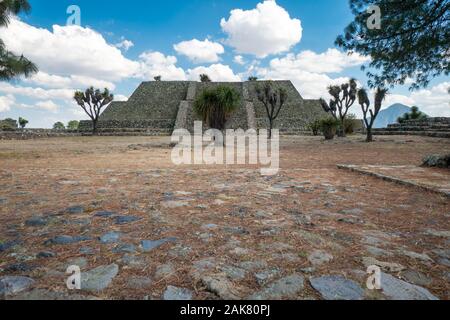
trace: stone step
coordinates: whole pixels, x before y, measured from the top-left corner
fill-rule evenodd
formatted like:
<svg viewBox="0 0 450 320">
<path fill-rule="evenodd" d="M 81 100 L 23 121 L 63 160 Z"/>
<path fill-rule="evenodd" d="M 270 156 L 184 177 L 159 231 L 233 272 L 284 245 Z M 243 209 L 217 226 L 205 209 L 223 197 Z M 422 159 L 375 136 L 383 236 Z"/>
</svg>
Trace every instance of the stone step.
<svg viewBox="0 0 450 320">
<path fill-rule="evenodd" d="M 405 126 L 401 127 L 389 127 L 382 130 L 389 131 L 429 131 L 446 132 L 450 132 L 450 127 L 426 127 L 408 126 Z"/>
<path fill-rule="evenodd" d="M 408 127 L 427 128 L 450 128 L 450 124 L 432 123 L 434 124 L 424 123 L 415 124 L 409 123 L 405 123 L 401 124 L 392 124 L 388 125 L 388 128 L 399 128 Z"/>
<path fill-rule="evenodd" d="M 450 132 L 429 131 L 402 131 L 400 130 L 396 131 L 392 131 L 381 129 L 374 129 L 373 134 L 376 135 L 408 135 L 423 136 L 441 138 L 450 138 Z"/>
</svg>

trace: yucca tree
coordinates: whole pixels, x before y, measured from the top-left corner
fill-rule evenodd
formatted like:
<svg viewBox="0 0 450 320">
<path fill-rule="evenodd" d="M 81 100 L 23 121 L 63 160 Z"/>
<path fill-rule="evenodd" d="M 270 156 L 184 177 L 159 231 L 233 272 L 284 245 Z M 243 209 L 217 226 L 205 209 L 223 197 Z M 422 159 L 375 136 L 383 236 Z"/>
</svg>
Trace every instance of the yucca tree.
<svg viewBox="0 0 450 320">
<path fill-rule="evenodd" d="M 358 91 L 356 79 L 350 79 L 348 83 L 345 83 L 341 85 L 333 85 L 328 87 L 328 91 L 332 98 L 329 104 L 323 99 L 320 100 L 322 107 L 325 112 L 329 113 L 336 119 L 340 121 L 340 127 L 338 132 L 338 136 L 345 137 L 345 121 L 350 108 L 352 107 L 356 100 Z"/>
<path fill-rule="evenodd" d="M 274 88 L 272 81 L 267 81 L 261 88 L 258 84 L 256 87 L 256 94 L 258 99 L 264 106 L 266 110 L 267 115 L 269 122 L 269 139 L 273 138 L 272 137 L 272 132 L 275 120 L 277 119 L 288 97 L 287 92 L 284 88 Z"/>
<path fill-rule="evenodd" d="M 3 41 L 0 38 L 0 80 L 10 80 L 16 77 L 23 75 L 27 77 L 38 71 L 37 66 L 27 59 L 22 55 L 17 55 L 7 50 Z M 22 12 L 26 13 L 30 11 L 31 7 L 27 0 L 2 0 L 0 3 L 0 27 L 7 27 L 10 21 L 10 15 L 16 15 Z"/>
<path fill-rule="evenodd" d="M 198 96 L 194 102 L 194 110 L 197 115 L 201 117 L 204 122 L 207 123 L 210 128 L 220 130 L 224 130 L 227 121 L 230 115 L 239 107 L 240 97 L 237 91 L 231 87 L 222 85 L 214 88 L 206 89 Z"/>
<path fill-rule="evenodd" d="M 206 74 L 200 74 L 200 76 L 199 77 L 201 82 L 211 82 L 211 81 L 210 77 Z"/>
<path fill-rule="evenodd" d="M 382 103 L 385 99 L 388 92 L 388 89 L 377 87 L 375 94 L 375 100 L 373 109 L 370 108 L 370 101 L 368 97 L 367 90 L 363 88 L 363 89 L 358 90 L 358 101 L 362 109 L 363 114 L 367 132 L 367 136 L 366 141 L 371 143 L 373 140 L 373 136 L 372 129 L 378 115 L 382 107 Z"/>
<path fill-rule="evenodd" d="M 93 128 L 92 132 L 95 136 L 97 133 L 97 126 L 99 117 L 103 109 L 109 105 L 114 99 L 113 93 L 112 95 L 106 87 L 102 93 L 99 89 L 95 89 L 91 87 L 84 92 L 80 91 L 75 91 L 74 98 L 77 103 L 86 113 L 92 120 Z"/>
</svg>

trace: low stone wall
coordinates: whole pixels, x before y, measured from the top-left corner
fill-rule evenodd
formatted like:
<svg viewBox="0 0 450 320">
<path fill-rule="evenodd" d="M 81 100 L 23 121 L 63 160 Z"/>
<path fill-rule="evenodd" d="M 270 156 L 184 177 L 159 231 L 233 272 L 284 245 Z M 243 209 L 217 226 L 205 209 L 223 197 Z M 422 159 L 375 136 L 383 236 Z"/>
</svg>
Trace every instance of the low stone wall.
<svg viewBox="0 0 450 320">
<path fill-rule="evenodd" d="M 145 129 L 149 128 L 164 129 L 168 129 L 173 130 L 175 123 L 175 119 L 159 119 L 157 120 L 135 120 L 137 121 L 129 120 L 105 120 L 107 121 L 99 120 L 97 125 L 98 129 L 102 129 L 114 131 L 118 129 Z M 87 132 L 92 130 L 92 121 L 86 120 L 80 122 L 78 130 L 83 132 Z"/>
<path fill-rule="evenodd" d="M 62 137 L 79 136 L 83 135 L 81 132 L 68 130 L 60 131 L 48 129 L 24 129 L 26 130 L 4 131 L 0 131 L 0 140 L 24 140 L 37 139 L 58 137 Z"/>
<path fill-rule="evenodd" d="M 413 135 L 433 137 L 444 138 L 450 138 L 450 118 L 438 117 L 440 118 L 429 118 L 421 120 L 412 120 L 406 121 L 402 123 L 390 124 L 387 128 L 377 129 L 374 130 L 374 134 L 379 135 Z"/>
</svg>

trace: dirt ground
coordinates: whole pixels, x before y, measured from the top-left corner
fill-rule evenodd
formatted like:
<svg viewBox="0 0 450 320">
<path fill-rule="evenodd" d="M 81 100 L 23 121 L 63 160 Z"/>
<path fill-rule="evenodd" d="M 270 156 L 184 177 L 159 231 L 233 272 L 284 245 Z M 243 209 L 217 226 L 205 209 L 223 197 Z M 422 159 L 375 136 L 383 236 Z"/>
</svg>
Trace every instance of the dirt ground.
<svg viewBox="0 0 450 320">
<path fill-rule="evenodd" d="M 366 267 L 376 264 L 393 277 L 426 289 L 437 298 L 450 299 L 450 222 L 450 199 L 444 196 L 337 169 L 337 164 L 378 165 L 420 165 L 422 158 L 429 154 L 450 153 L 450 140 L 408 136 L 380 137 L 372 144 L 364 144 L 362 135 L 326 142 L 318 137 L 283 137 L 281 144 L 281 170 L 277 176 L 263 177 L 257 168 L 248 166 L 175 166 L 170 159 L 169 137 L 78 137 L 20 141 L 0 141 L 0 276 L 25 276 L 35 280 L 29 290 L 18 293 L 11 298 L 48 298 L 159 299 L 172 293 L 197 299 L 240 299 L 260 297 L 268 299 L 322 299 L 327 297 L 311 280 L 325 276 L 338 275 L 354 282 L 364 290 L 363 299 L 387 299 L 396 297 L 386 293 L 366 289 Z M 65 270 L 70 265 L 80 265 L 82 273 L 103 266 L 117 265 L 119 270 L 111 275 L 112 282 L 103 290 L 67 291 Z M 298 281 L 280 294 L 280 280 L 295 276 Z M 142 241 L 162 240 L 161 245 L 148 250 Z M 73 243 L 60 243 L 54 239 L 59 236 L 72 236 Z M 102 242 L 99 238 L 115 231 L 113 238 Z M 444 171 L 433 169 L 434 175 Z"/>
</svg>

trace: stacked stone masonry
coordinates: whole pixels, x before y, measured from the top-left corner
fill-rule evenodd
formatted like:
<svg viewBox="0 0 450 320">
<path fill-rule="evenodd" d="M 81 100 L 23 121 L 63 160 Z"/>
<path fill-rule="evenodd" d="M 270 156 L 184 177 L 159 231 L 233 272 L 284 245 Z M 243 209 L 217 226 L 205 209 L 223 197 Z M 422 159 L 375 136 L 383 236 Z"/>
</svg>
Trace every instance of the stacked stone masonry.
<svg viewBox="0 0 450 320">
<path fill-rule="evenodd" d="M 193 102 L 204 89 L 220 85 L 226 85 L 234 88 L 240 94 L 241 102 L 239 109 L 233 113 L 226 125 L 227 129 L 247 129 L 252 128 L 257 129 L 268 128 L 267 113 L 262 103 L 256 97 L 256 86 L 263 86 L 265 81 L 233 82 L 213 82 L 205 83 L 189 81 L 154 81 L 142 83 L 132 95 L 127 102 L 113 102 L 104 112 L 99 119 L 98 128 L 101 133 L 138 132 L 149 134 L 170 134 L 176 129 L 186 129 L 192 132 L 194 127 L 194 121 L 201 120 L 193 111 Z M 290 81 L 273 81 L 274 86 L 284 88 L 288 94 L 288 98 L 274 126 L 285 134 L 297 134 L 307 132 L 307 124 L 312 121 L 325 115 L 318 100 L 304 100 Z M 88 131 L 92 128 L 91 121 L 81 121 L 79 130 Z"/>
<path fill-rule="evenodd" d="M 444 118 L 430 118 L 422 120 L 412 120 L 406 121 L 400 124 L 390 124 L 387 128 L 379 129 L 374 129 L 374 134 L 379 135 L 413 135 L 434 137 L 443 138 L 450 138 L 450 118 Z"/>
</svg>

